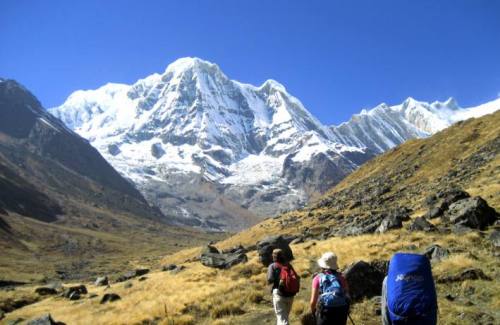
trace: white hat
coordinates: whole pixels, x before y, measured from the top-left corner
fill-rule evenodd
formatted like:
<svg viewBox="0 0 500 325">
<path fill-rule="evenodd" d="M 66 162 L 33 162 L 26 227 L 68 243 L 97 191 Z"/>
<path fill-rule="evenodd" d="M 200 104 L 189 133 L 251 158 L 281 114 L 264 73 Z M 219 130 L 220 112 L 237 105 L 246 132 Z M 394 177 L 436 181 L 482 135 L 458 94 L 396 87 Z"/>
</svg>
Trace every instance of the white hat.
<svg viewBox="0 0 500 325">
<path fill-rule="evenodd" d="M 332 252 L 327 252 L 323 254 L 321 258 L 317 260 L 318 265 L 322 268 L 326 269 L 337 270 L 338 268 L 337 260 L 337 256 Z"/>
</svg>

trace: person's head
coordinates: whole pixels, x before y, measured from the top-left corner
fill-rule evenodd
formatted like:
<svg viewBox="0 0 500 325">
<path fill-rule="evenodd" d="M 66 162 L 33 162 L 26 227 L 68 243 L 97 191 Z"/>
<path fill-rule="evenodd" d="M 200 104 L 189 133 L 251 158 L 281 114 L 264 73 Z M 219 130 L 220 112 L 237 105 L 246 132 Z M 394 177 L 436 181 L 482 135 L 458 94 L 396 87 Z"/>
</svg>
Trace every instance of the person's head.
<svg viewBox="0 0 500 325">
<path fill-rule="evenodd" d="M 286 258 L 282 249 L 274 249 L 272 252 L 272 257 L 274 262 L 277 262 L 283 264 L 287 262 L 286 259 Z"/>
<path fill-rule="evenodd" d="M 337 260 L 337 256 L 332 252 L 327 252 L 322 255 L 320 259 L 317 260 L 318 266 L 324 270 L 331 270 L 336 271 L 338 268 Z"/>
</svg>

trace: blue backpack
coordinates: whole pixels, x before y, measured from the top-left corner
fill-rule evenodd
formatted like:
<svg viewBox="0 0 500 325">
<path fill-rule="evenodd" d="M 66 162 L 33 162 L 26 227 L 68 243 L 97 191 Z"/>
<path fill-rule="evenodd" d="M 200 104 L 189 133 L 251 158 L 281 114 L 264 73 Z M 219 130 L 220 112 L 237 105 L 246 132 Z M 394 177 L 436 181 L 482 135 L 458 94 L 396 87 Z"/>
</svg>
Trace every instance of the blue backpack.
<svg viewBox="0 0 500 325">
<path fill-rule="evenodd" d="M 430 263 L 427 257 L 423 255 L 404 253 L 396 253 L 390 261 L 387 279 L 387 307 L 390 320 L 394 324 L 432 325 L 437 323 L 437 298 Z"/>
<path fill-rule="evenodd" d="M 328 309 L 328 308 L 344 306 L 348 305 L 348 301 L 345 295 L 344 291 L 338 278 L 335 274 L 319 273 L 320 279 L 319 285 L 320 293 L 319 302 L 322 307 Z"/>
</svg>

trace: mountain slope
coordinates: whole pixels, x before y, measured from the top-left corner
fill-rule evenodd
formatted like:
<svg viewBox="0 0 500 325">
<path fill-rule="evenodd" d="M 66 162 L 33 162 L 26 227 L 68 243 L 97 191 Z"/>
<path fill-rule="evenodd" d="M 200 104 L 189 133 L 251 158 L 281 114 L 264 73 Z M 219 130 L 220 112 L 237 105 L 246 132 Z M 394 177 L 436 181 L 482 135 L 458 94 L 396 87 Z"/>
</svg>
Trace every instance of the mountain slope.
<svg viewBox="0 0 500 325">
<path fill-rule="evenodd" d="M 495 100 L 477 107 L 465 108 L 460 108 L 452 97 L 445 102 L 435 102 L 430 104 L 425 102 L 417 101 L 412 98 L 409 98 L 401 104 L 393 106 L 382 104 L 368 111 L 364 110 L 359 114 L 355 115 L 349 121 L 330 128 L 333 134 L 334 140 L 344 144 L 368 149 L 379 154 L 400 144 L 410 139 L 426 137 L 444 129 L 459 121 L 492 113 L 500 109 L 500 99 Z"/>
<path fill-rule="evenodd" d="M 342 145 L 331 141 L 331 132 L 314 118 L 297 99 L 287 93 L 284 87 L 275 81 L 269 80 L 259 87 L 240 83 L 227 78 L 216 65 L 196 58 L 183 58 L 169 65 L 163 74 L 154 74 L 131 85 L 108 84 L 96 90 L 74 92 L 61 107 L 49 110 L 69 127 L 90 141 L 117 170 L 133 181 L 149 200 L 161 207 L 164 213 L 178 222 L 212 228 L 240 229 L 255 223 L 262 217 L 303 204 L 311 197 L 333 185 L 371 156 L 360 149 Z"/>
<path fill-rule="evenodd" d="M 195 241 L 200 237 L 204 240 L 211 236 L 172 227 L 162 223 L 164 218 L 158 210 L 151 207 L 133 185 L 120 176 L 86 140 L 67 128 L 58 120 L 46 112 L 35 97 L 21 85 L 11 80 L 0 80 L 0 248 L 2 252 L 0 262 L 1 278 L 11 275 L 17 279 L 21 278 L 27 273 L 32 275 L 53 277 L 56 270 L 65 270 L 66 276 L 81 277 L 96 265 L 136 254 L 146 247 L 154 247 L 161 251 L 175 250 L 177 245 L 183 245 L 183 235 Z"/>
</svg>

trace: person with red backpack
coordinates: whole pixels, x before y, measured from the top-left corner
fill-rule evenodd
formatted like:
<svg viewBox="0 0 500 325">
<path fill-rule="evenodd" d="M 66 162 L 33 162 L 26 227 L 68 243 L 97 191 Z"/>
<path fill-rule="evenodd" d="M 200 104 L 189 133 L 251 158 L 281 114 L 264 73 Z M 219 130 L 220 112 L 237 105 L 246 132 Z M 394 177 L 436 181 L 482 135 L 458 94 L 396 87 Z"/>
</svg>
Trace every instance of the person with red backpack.
<svg viewBox="0 0 500 325">
<path fill-rule="evenodd" d="M 281 249 L 274 249 L 272 253 L 273 261 L 268 267 L 267 278 L 268 283 L 273 286 L 271 288 L 273 304 L 277 320 L 277 325 L 289 325 L 289 316 L 292 306 L 294 297 L 298 292 L 300 288 L 300 279 L 293 267 L 287 259 Z"/>
<path fill-rule="evenodd" d="M 332 252 L 328 252 L 323 254 L 317 262 L 322 271 L 313 277 L 310 305 L 312 314 L 315 315 L 317 325 L 345 325 L 348 317 L 350 304 L 349 290 L 347 282 L 342 274 L 338 271 L 337 256 Z"/>
</svg>

